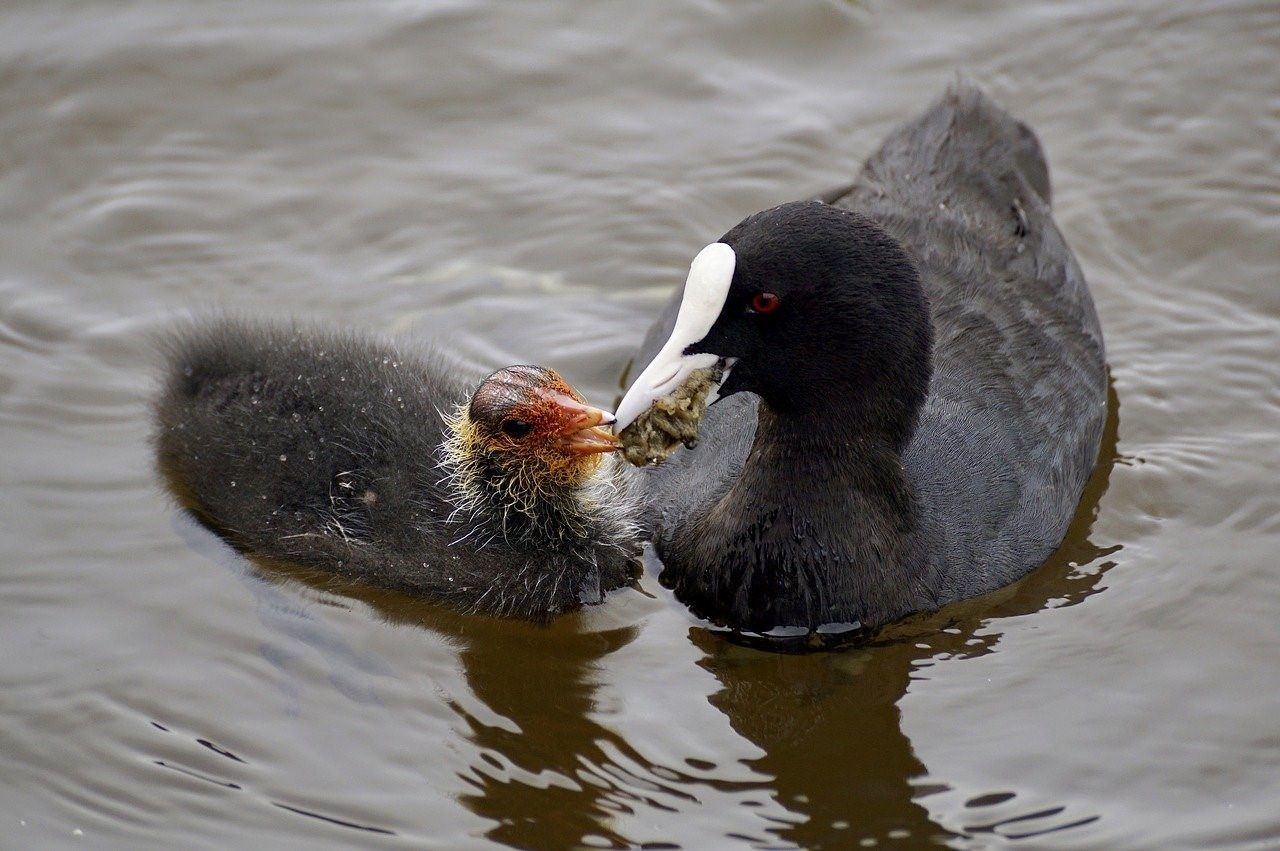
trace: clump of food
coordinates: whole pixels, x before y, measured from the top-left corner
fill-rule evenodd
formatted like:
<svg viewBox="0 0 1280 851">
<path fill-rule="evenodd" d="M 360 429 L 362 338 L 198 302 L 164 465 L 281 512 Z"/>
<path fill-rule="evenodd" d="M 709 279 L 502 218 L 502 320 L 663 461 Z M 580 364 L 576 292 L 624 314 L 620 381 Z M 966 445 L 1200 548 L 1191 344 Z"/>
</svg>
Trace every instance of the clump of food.
<svg viewBox="0 0 1280 851">
<path fill-rule="evenodd" d="M 696 444 L 699 424 L 707 408 L 707 397 L 720 381 L 723 371 L 718 367 L 696 369 L 671 393 L 655 402 L 619 434 L 623 454 L 627 461 L 637 467 L 662 462 L 681 445 L 691 447 Z"/>
</svg>

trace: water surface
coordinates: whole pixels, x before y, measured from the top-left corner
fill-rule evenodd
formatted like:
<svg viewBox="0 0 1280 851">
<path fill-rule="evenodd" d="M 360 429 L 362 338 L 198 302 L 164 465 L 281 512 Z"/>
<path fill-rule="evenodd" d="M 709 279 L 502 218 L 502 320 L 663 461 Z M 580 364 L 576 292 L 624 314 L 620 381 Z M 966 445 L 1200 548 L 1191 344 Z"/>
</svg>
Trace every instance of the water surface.
<svg viewBox="0 0 1280 851">
<path fill-rule="evenodd" d="M 0 17 L 0 835 L 10 847 L 818 848 L 889 847 L 1266 848 L 1280 843 L 1280 490 L 1280 8 L 1273 3 L 503 3 L 459 0 L 428 3 L 8 3 Z M 792 658 L 735 647 L 700 628 L 653 582 L 547 629 L 447 616 L 412 600 L 259 571 L 176 513 L 151 468 L 146 403 L 156 372 L 149 336 L 195 306 L 308 317 L 438 339 L 480 367 L 531 361 L 557 366 L 595 401 L 609 403 L 651 317 L 698 249 L 752 211 L 847 181 L 881 137 L 930 101 L 962 69 L 1038 130 L 1054 168 L 1056 217 L 1090 278 L 1110 350 L 1113 412 L 1101 463 L 1062 551 L 1016 587 L 903 626 L 871 648 Z"/>
</svg>

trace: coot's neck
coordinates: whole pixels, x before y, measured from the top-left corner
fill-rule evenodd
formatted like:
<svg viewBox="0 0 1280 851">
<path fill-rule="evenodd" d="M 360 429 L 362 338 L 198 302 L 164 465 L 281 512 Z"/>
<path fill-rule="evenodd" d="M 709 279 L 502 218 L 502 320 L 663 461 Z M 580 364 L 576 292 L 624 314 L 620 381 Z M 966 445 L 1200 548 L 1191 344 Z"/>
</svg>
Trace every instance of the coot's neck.
<svg viewBox="0 0 1280 851">
<path fill-rule="evenodd" d="M 873 628 L 919 608 L 924 589 L 914 534 L 918 524 L 918 504 L 901 462 L 901 437 L 870 429 L 849 396 L 836 394 L 805 410 L 780 413 L 761 402 L 754 444 L 743 469 L 727 494 L 676 543 L 677 558 L 684 567 L 677 577 L 665 577 L 690 606 L 707 618 L 744 630 L 761 631 L 784 626 L 816 627 L 833 623 L 856 623 Z"/>
</svg>

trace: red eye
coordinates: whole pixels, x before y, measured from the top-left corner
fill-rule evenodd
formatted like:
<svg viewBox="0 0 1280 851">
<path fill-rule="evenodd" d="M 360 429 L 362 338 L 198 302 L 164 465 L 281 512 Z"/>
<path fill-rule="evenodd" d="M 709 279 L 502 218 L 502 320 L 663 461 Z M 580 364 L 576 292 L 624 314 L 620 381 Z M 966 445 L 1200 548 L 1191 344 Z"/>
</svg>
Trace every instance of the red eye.
<svg viewBox="0 0 1280 851">
<path fill-rule="evenodd" d="M 771 292 L 762 291 L 755 294 L 750 301 L 751 310 L 756 313 L 763 314 L 771 313 L 780 306 L 781 300 L 779 296 Z"/>
</svg>

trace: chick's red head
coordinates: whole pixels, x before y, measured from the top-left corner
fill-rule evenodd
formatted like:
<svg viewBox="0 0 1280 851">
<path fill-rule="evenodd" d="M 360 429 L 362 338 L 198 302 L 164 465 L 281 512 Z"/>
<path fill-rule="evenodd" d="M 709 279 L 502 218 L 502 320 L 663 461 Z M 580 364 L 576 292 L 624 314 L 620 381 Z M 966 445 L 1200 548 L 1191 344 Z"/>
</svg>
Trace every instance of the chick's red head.
<svg viewBox="0 0 1280 851">
<path fill-rule="evenodd" d="M 577 478 L 594 470 L 600 460 L 600 454 L 615 451 L 618 447 L 617 439 L 602 427 L 615 421 L 612 413 L 590 406 L 556 371 L 536 366 L 518 365 L 498 370 L 483 381 L 472 397 L 467 410 L 469 420 L 475 430 L 474 439 L 486 450 L 511 460 L 533 463 L 546 468 L 548 474 L 567 479 Z"/>
</svg>

